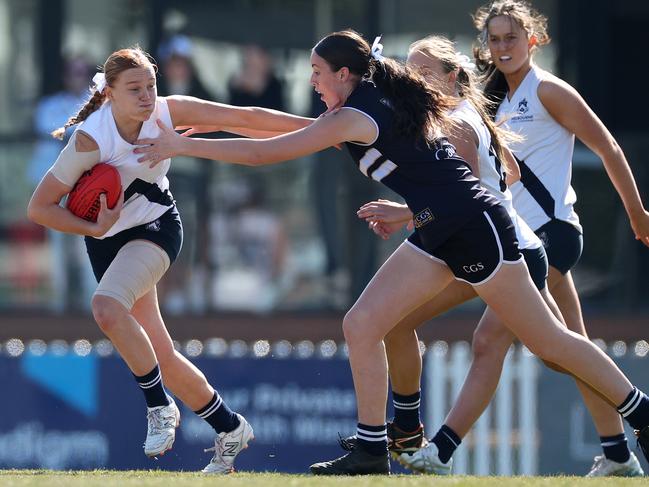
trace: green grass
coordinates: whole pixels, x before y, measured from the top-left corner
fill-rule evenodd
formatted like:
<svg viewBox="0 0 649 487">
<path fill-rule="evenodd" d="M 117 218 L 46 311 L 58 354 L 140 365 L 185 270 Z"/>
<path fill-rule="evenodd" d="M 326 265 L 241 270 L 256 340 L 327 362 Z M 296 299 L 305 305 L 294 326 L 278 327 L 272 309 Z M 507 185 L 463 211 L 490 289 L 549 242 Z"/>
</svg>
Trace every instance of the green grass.
<svg viewBox="0 0 649 487">
<path fill-rule="evenodd" d="M 197 473 L 146 471 L 109 471 L 57 472 L 41 470 L 0 470 L 0 487 L 56 487 L 63 486 L 96 487 L 126 487 L 130 486 L 155 487 L 205 487 L 209 486 L 230 487 L 255 486 L 264 487 L 328 487 L 332 486 L 379 487 L 405 486 L 410 487 L 527 487 L 539 486 L 548 487 L 606 487 L 647 485 L 646 479 L 619 479 L 615 478 L 595 479 L 588 479 L 577 477 L 474 477 L 462 476 L 438 477 L 414 475 L 344 477 L 316 477 L 305 475 L 300 475 L 269 473 L 237 473 L 226 476 L 207 476 Z"/>
</svg>

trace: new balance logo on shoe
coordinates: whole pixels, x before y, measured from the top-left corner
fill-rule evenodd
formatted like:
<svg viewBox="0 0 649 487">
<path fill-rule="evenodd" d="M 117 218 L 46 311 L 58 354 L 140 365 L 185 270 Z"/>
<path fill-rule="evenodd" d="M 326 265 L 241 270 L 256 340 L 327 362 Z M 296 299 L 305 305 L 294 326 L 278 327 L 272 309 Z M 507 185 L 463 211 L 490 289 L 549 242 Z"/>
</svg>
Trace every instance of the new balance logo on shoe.
<svg viewBox="0 0 649 487">
<path fill-rule="evenodd" d="M 254 439 L 253 429 L 242 415 L 237 414 L 240 422 L 239 426 L 232 431 L 219 433 L 216 437 L 214 447 L 205 449 L 205 451 L 213 451 L 214 454 L 210 462 L 202 471 L 203 473 L 216 474 L 226 474 L 234 471 L 234 462 L 236 457 L 240 452 L 248 447 L 248 443 Z"/>
<path fill-rule="evenodd" d="M 238 452 L 237 448 L 238 450 L 239 443 L 237 442 L 231 442 L 224 445 L 223 456 L 235 456 Z"/>
</svg>

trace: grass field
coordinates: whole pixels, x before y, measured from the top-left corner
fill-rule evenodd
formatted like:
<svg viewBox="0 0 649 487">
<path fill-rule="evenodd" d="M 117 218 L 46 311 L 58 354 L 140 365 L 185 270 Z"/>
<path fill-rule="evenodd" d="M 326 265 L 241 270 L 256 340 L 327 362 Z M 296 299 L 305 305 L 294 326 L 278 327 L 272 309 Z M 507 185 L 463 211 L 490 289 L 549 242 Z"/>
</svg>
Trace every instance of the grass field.
<svg viewBox="0 0 649 487">
<path fill-rule="evenodd" d="M 615 478 L 591 479 L 576 477 L 468 477 L 462 476 L 440 477 L 413 475 L 347 477 L 317 477 L 302 475 L 267 473 L 238 473 L 227 476 L 207 476 L 197 473 L 177 473 L 154 471 L 117 471 L 65 472 L 14 470 L 0 471 L 0 487 L 56 487 L 60 486 L 103 487 L 141 486 L 146 487 L 205 487 L 209 486 L 230 487 L 252 486 L 267 487 L 328 487 L 332 486 L 379 487 L 405 486 L 410 487 L 457 487 L 461 486 L 474 487 L 571 487 L 576 486 L 603 487 L 647 485 L 646 479 L 619 479 Z"/>
</svg>

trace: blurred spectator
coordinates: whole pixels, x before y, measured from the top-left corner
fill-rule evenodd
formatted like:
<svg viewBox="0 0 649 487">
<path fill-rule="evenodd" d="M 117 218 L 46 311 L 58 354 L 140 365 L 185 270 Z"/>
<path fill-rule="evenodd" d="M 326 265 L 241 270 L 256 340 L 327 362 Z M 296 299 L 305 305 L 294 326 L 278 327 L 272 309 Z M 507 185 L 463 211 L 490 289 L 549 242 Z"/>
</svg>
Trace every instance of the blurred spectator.
<svg viewBox="0 0 649 487">
<path fill-rule="evenodd" d="M 209 257 L 210 237 L 205 225 L 198 225 L 199 220 L 207 219 L 211 211 L 210 183 L 214 169 L 214 162 L 205 160 L 178 157 L 174 159 L 169 174 L 174 186 L 173 194 L 182 213 L 185 238 L 182 251 L 163 279 L 158 284 L 160 302 L 165 311 L 178 314 L 188 311 L 203 312 L 207 306 L 207 284 L 213 271 Z M 194 68 L 192 43 L 188 37 L 181 35 L 174 35 L 160 45 L 158 51 L 159 71 L 160 76 L 157 83 L 158 95 L 162 96 L 175 95 L 187 95 L 209 100 L 214 98 L 203 86 Z"/>
<path fill-rule="evenodd" d="M 291 277 L 286 271 L 288 240 L 283 223 L 277 215 L 269 209 L 269 205 L 264 178 L 252 177 L 236 178 L 230 182 L 222 195 L 224 204 L 219 205 L 212 221 L 212 227 L 214 246 L 214 258 L 218 262 L 219 274 L 214 286 L 215 300 L 218 307 L 263 312 L 271 311 L 279 302 L 291 284 Z"/>
<path fill-rule="evenodd" d="M 204 99 L 213 99 L 204 87 L 197 75 L 193 64 L 192 55 L 192 44 L 189 38 L 181 35 L 176 35 L 161 44 L 158 53 L 160 76 L 157 84 L 158 90 L 158 94 L 162 96 L 174 95 L 184 95 L 193 96 Z"/>
<path fill-rule="evenodd" d="M 280 110 L 284 110 L 284 100 L 282 84 L 275 74 L 273 68 L 273 62 L 269 53 L 258 45 L 248 45 L 243 48 L 242 70 L 230 80 L 228 88 L 229 92 L 229 103 L 239 106 L 258 106 Z"/>
<path fill-rule="evenodd" d="M 74 115 L 85 102 L 88 96 L 88 88 L 92 78 L 91 66 L 82 58 L 71 58 L 65 62 L 62 76 L 63 90 L 52 95 L 44 97 L 37 104 L 34 114 L 34 131 L 38 137 L 33 154 L 28 166 L 28 178 L 35 187 L 56 159 L 75 127 L 68 128 L 63 141 L 52 138 L 50 132 L 64 125 L 70 116 Z M 97 284 L 88 260 L 85 255 L 85 247 L 81 236 L 47 230 L 47 238 L 52 256 L 48 259 L 51 264 L 50 279 L 51 292 L 49 306 L 53 311 L 62 312 L 68 309 L 88 309 L 92 294 Z"/>
</svg>

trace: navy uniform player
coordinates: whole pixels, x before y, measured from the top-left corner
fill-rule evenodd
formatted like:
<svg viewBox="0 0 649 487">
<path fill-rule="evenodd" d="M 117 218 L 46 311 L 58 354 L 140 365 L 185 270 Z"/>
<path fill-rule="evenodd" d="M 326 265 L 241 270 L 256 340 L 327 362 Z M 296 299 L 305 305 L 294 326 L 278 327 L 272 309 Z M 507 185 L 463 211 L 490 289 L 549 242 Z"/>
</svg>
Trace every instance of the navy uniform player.
<svg viewBox="0 0 649 487">
<path fill-rule="evenodd" d="M 92 267 L 99 283 L 92 302 L 92 311 L 99 326 L 111 341 L 127 364 L 144 394 L 147 405 L 148 427 L 144 450 L 148 456 L 160 455 L 172 447 L 179 422 L 179 409 L 165 390 L 165 386 L 216 430 L 214 457 L 203 471 L 207 473 L 227 473 L 232 471 L 234 459 L 253 437 L 253 430 L 243 416 L 231 411 L 200 370 L 174 349 L 173 344 L 160 313 L 156 291 L 156 284 L 177 256 L 182 243 L 182 224 L 166 178 L 170 163 L 169 159 L 151 168 L 138 162 L 132 144 L 138 137 L 158 135 L 157 119 L 164 120 L 168 124 L 189 122 L 188 116 L 200 105 L 212 119 L 217 115 L 226 122 L 245 126 L 249 109 L 224 109 L 221 105 L 184 97 L 173 99 L 156 96 L 155 68 L 144 52 L 136 48 L 113 52 L 94 79 L 96 85 L 88 102 L 65 126 L 79 124 L 69 143 L 37 187 L 29 204 L 28 214 L 33 221 L 59 231 L 84 235 Z M 101 195 L 101 209 L 96 223 L 85 221 L 59 206 L 60 199 L 69 193 L 80 175 L 100 161 L 115 166 L 119 172 L 124 190 L 118 205 L 112 209 L 107 209 L 105 196 Z M 297 126 L 286 116 L 274 117 L 271 111 L 257 110 L 272 119 L 278 118 L 281 129 L 290 130 Z M 63 134 L 63 127 L 55 135 Z"/>
<path fill-rule="evenodd" d="M 342 31 L 325 36 L 313 49 L 311 83 L 329 108 L 342 107 L 338 112 L 321 118 L 298 131 L 266 139 L 198 139 L 183 137 L 160 121 L 161 136 L 139 140 L 142 163 L 153 164 L 178 154 L 256 166 L 297 158 L 345 142 L 361 172 L 389 187 L 402 196 L 414 214 L 415 238 L 399 247 L 382 266 L 345 317 L 343 325 L 356 393 L 358 410 L 357 447 L 341 458 L 311 465 L 311 472 L 319 475 L 389 473 L 385 419 L 388 381 L 387 361 L 382 338 L 413 309 L 430 300 L 456 278 L 464 279 L 527 347 L 547 362 L 554 363 L 586 382 L 619 408 L 633 427 L 642 431 L 640 442 L 649 443 L 649 399 L 635 387 L 603 352 L 585 338 L 566 329 L 551 313 L 530 278 L 519 251 L 512 222 L 505 209 L 484 189 L 439 130 L 446 124 L 446 113 L 452 101 L 428 85 L 422 78 L 381 55 L 378 39 L 372 47 L 354 31 Z"/>
<path fill-rule="evenodd" d="M 515 211 L 506 181 L 518 176 L 517 167 L 505 145 L 512 135 L 497 128 L 487 115 L 487 102 L 477 86 L 472 71 L 475 66 L 469 63 L 469 58 L 458 53 L 450 40 L 440 36 L 431 36 L 415 42 L 409 48 L 407 63 L 421 73 L 430 84 L 458 101 L 451 114 L 456 123 L 448 139 L 472 168 L 473 174 L 479 177 L 482 186 L 498 199 L 509 215 L 514 225 L 519 246 L 533 282 L 554 314 L 562 319 L 546 285 L 548 265 L 541 241 Z M 388 361 L 394 408 L 394 421 L 388 424 L 388 445 L 393 457 L 398 458 L 399 454 L 413 452 L 425 444 L 419 412 L 420 398 L 420 384 L 422 365 L 417 335 L 415 329 L 428 320 L 476 296 L 472 285 L 457 279 L 429 302 L 414 310 L 387 334 L 384 339 Z M 504 357 L 514 337 L 488 307 L 478 325 L 479 330 L 489 330 L 484 339 L 474 343 L 474 349 L 488 348 L 489 354 L 501 367 L 490 367 L 486 374 L 479 353 L 471 366 L 467 381 L 474 402 L 486 406 L 491 398 L 490 384 L 497 384 Z M 378 234 L 385 238 L 411 220 L 412 214 L 407 205 L 381 200 L 365 204 L 358 210 L 358 216 L 367 220 Z M 432 441 L 437 445 L 440 435 L 444 438 L 447 433 L 458 443 L 465 432 L 452 423 L 452 431 L 448 426 Z M 438 462 L 425 463 L 439 474 L 450 472 L 450 463 Z M 341 441 L 342 447 L 351 447 L 350 439 Z M 463 418 L 470 428 L 473 421 L 468 418 Z M 480 394 L 482 388 L 488 394 Z M 509 160 L 509 166 L 503 162 Z"/>
</svg>

